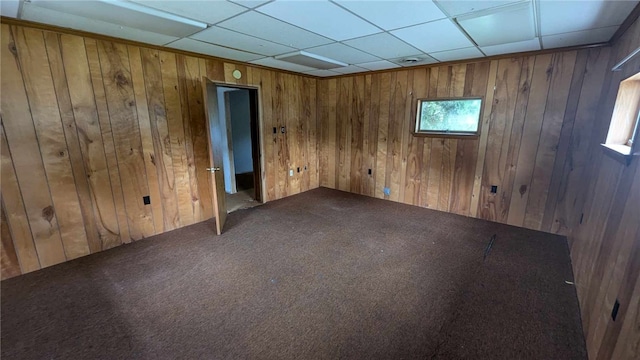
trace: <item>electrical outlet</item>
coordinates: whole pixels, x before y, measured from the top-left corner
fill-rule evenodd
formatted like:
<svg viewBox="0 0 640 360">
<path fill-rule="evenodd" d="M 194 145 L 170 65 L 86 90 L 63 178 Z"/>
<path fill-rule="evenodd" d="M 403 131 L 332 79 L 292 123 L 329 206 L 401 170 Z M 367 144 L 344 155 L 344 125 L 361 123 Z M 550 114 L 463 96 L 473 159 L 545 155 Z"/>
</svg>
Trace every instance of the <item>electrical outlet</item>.
<svg viewBox="0 0 640 360">
<path fill-rule="evenodd" d="M 496 194 L 497 192 L 498 186 L 496 185 L 492 185 L 491 188 L 491 193 Z"/>
<path fill-rule="evenodd" d="M 149 205 L 150 203 L 150 196 L 143 196 L 143 201 L 144 205 Z"/>
<path fill-rule="evenodd" d="M 294 176 L 294 170 L 292 169 L 290 169 L 289 174 L 290 177 Z"/>
<path fill-rule="evenodd" d="M 368 175 L 372 175 L 372 169 L 368 169 Z"/>
<path fill-rule="evenodd" d="M 300 167 L 297 167 L 297 171 L 299 174 L 301 170 Z"/>
<path fill-rule="evenodd" d="M 286 128 L 285 127 L 281 127 L 281 133 L 285 134 L 284 133 L 286 132 Z"/>
<path fill-rule="evenodd" d="M 619 310 L 620 304 L 618 300 L 619 299 L 616 299 L 614 305 L 612 309 L 611 316 L 612 320 L 615 321 L 616 321 L 617 315 Z"/>
</svg>

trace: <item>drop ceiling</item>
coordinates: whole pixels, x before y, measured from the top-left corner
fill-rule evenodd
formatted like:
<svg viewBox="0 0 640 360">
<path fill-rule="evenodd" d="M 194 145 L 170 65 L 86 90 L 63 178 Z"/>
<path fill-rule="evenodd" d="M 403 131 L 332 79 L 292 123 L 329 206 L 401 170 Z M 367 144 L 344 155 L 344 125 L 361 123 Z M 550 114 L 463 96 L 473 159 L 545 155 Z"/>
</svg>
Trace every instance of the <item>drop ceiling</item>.
<svg viewBox="0 0 640 360">
<path fill-rule="evenodd" d="M 32 0 L 1 0 L 1 15 L 115 37 L 322 77 L 466 59 L 528 51 L 607 42 L 639 2 L 634 0 L 510 0 L 498 1 L 432 0 L 394 1 L 315 0 L 235 1 L 211 0 L 207 1 L 107 0 L 94 1 Z M 343 66 L 330 69 L 312 67 L 313 61 L 294 63 L 284 60 L 300 58 L 282 55 L 300 52 L 330 59 Z"/>
</svg>

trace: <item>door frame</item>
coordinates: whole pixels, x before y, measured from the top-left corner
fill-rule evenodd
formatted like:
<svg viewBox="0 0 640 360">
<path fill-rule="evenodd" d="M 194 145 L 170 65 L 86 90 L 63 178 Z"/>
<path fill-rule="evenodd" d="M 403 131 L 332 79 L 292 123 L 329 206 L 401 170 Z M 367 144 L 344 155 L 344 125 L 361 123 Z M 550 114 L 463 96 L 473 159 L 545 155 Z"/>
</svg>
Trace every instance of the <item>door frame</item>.
<svg viewBox="0 0 640 360">
<path fill-rule="evenodd" d="M 206 76 L 203 77 L 215 86 L 252 90 L 256 90 L 255 105 L 255 109 L 257 112 L 257 117 L 252 114 L 254 108 L 253 104 L 250 104 L 252 143 L 252 152 L 254 155 L 254 180 L 259 178 L 259 184 L 254 184 L 256 192 L 256 200 L 260 203 L 266 203 L 265 195 L 266 193 L 266 181 L 264 168 L 265 164 L 264 153 L 263 113 L 262 104 L 262 93 L 260 85 L 244 85 L 221 81 L 215 81 Z M 209 159 L 212 160 L 213 156 L 212 150 L 210 129 L 207 129 L 207 135 L 209 138 L 208 145 Z M 256 154 L 259 157 L 257 162 L 255 158 Z M 259 169 L 255 169 L 255 165 L 259 165 Z M 250 103 L 252 100 L 251 91 L 250 93 Z M 254 132 L 257 135 L 254 142 Z M 204 119 L 208 122 L 210 119 Z M 256 122 L 254 127 L 254 118 Z M 258 170 L 258 176 L 255 175 Z M 258 150 L 258 154 L 254 153 Z M 202 100 L 207 102 L 207 99 Z"/>
</svg>

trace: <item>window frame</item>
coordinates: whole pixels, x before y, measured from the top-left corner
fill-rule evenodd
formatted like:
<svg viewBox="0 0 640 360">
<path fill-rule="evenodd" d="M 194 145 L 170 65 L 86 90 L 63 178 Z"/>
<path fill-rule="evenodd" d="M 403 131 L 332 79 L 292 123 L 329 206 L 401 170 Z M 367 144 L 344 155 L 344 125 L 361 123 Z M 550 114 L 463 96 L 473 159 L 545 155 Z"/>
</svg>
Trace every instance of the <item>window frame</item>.
<svg viewBox="0 0 640 360">
<path fill-rule="evenodd" d="M 417 98 L 413 107 L 412 122 L 413 124 L 411 132 L 413 136 L 420 137 L 454 138 L 461 139 L 471 139 L 478 138 L 481 132 L 483 115 L 484 114 L 485 100 L 484 96 L 462 96 L 460 97 L 451 97 L 429 98 Z M 453 101 L 455 100 L 480 100 L 481 102 L 478 118 L 478 126 L 476 132 L 448 131 L 420 131 L 418 128 L 420 124 L 421 106 L 424 101 Z"/>
<path fill-rule="evenodd" d="M 640 154 L 639 136 L 640 122 L 640 103 L 631 101 L 631 106 L 635 106 L 635 109 L 629 109 L 624 101 L 628 99 L 629 94 L 634 95 L 640 94 L 640 72 L 627 77 L 620 81 L 616 95 L 616 99 L 610 121 L 609 127 L 605 141 L 601 146 L 607 155 L 619 161 L 628 165 L 634 155 Z M 629 129 L 630 133 L 628 133 L 621 139 L 621 134 L 620 127 Z"/>
</svg>

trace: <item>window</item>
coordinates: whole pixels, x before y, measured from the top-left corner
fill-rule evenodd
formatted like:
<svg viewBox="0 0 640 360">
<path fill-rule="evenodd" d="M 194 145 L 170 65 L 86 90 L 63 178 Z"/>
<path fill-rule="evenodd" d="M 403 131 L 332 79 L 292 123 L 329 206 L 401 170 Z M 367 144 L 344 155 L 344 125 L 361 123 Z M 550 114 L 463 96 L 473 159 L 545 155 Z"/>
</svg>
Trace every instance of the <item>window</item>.
<svg viewBox="0 0 640 360">
<path fill-rule="evenodd" d="M 417 104 L 417 110 L 415 124 L 415 135 L 421 135 L 454 136 L 474 136 L 478 134 L 482 102 L 482 98 L 459 98 L 455 99 L 418 99 Z"/>
<path fill-rule="evenodd" d="M 610 126 L 604 146 L 610 154 L 627 158 L 640 151 L 638 129 L 638 123 L 640 120 L 640 72 L 620 82 Z"/>
</svg>

